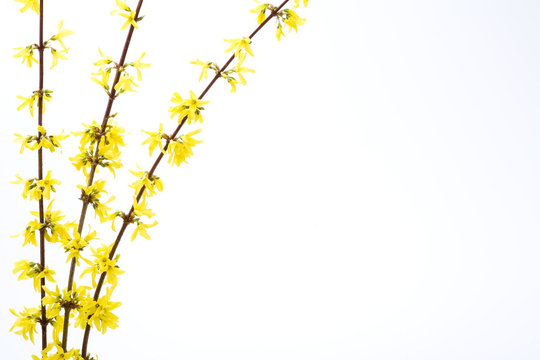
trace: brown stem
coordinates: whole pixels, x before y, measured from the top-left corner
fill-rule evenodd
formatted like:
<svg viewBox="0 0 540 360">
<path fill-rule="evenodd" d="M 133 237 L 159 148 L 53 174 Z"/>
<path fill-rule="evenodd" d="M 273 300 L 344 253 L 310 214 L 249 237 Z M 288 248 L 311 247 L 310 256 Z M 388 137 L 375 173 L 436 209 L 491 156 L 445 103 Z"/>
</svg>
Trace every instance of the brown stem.
<svg viewBox="0 0 540 360">
<path fill-rule="evenodd" d="M 42 127 L 43 121 L 43 99 L 44 77 L 44 49 L 43 32 L 44 14 L 44 0 L 40 0 L 39 38 L 39 86 L 38 109 L 38 125 Z M 40 289 L 41 321 L 40 319 L 42 334 L 42 349 L 47 348 L 47 324 L 46 309 L 43 303 L 43 299 L 45 296 L 45 292 L 43 288 L 45 285 L 45 278 L 41 278 L 40 285 Z M 43 271 L 46 265 L 45 256 L 45 227 L 39 230 L 40 244 L 40 262 L 41 270 Z M 43 152 L 41 146 L 38 150 L 38 180 L 43 180 Z M 40 223 L 44 225 L 44 207 L 43 194 L 39 200 L 39 215 Z M 37 138 L 38 144 L 41 140 L 42 134 L 38 130 L 38 136 Z"/>
<path fill-rule="evenodd" d="M 109 259 L 112 260 L 114 256 L 127 227 L 131 223 L 125 219 L 129 219 L 134 211 L 134 207 L 132 206 L 125 217 L 121 228 L 114 243 L 109 255 Z M 221 76 L 221 73 L 225 71 L 234 59 L 235 55 L 232 55 L 210 82 L 198 98 L 201 99 L 205 96 L 215 83 Z M 253 31 L 249 37 L 251 39 L 289 2 L 289 0 L 285 0 L 270 16 Z M 87 324 L 85 328 L 81 353 L 82 357 L 86 359 L 87 352 L 87 348 L 91 327 Z M 170 141 L 176 137 L 187 120 L 187 116 L 185 116 L 170 137 L 166 141 L 164 148 L 164 152 L 167 151 Z M 94 301 L 98 301 L 106 276 L 106 272 L 101 274 L 93 297 Z M 146 177 L 151 178 L 163 158 L 164 154 L 161 150 L 151 169 Z M 143 195 L 146 187 L 143 185 L 136 197 L 137 202 L 139 202 Z"/>
<path fill-rule="evenodd" d="M 129 29 L 121 56 L 118 64 L 110 93 L 109 98 L 101 126 L 101 131 L 97 138 L 96 145 L 93 156 L 94 159 L 97 159 L 99 155 L 99 150 L 100 138 L 105 133 L 111 113 L 113 104 L 116 97 L 116 91 L 115 87 L 119 81 L 121 74 L 121 70 L 125 63 L 128 51 L 134 31 L 133 25 L 131 25 Z M 69 327 L 69 318 L 70 308 L 66 306 L 65 311 L 62 341 L 62 346 L 65 352 L 67 349 L 67 343 Z M 83 201 L 77 233 L 81 234 L 84 227 L 85 219 L 89 204 L 89 200 L 86 198 L 81 201 Z M 68 281 L 68 291 L 72 290 L 75 272 L 76 260 L 74 257 L 70 264 L 70 269 Z M 87 182 L 87 186 L 92 186 L 97 166 L 97 162 L 93 162 L 90 171 Z M 136 10 L 135 19 L 138 19 L 143 0 L 139 0 Z"/>
</svg>

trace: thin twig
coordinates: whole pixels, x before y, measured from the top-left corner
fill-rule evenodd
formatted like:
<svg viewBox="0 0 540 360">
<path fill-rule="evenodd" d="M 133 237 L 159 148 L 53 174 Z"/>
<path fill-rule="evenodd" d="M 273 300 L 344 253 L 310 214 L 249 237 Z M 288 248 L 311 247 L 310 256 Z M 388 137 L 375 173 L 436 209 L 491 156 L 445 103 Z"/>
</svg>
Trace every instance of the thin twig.
<svg viewBox="0 0 540 360">
<path fill-rule="evenodd" d="M 128 33 L 121 56 L 116 68 L 116 72 L 109 98 L 101 126 L 101 131 L 97 138 L 96 145 L 93 156 L 93 159 L 97 159 L 99 155 L 99 146 L 101 138 L 105 133 L 111 113 L 113 104 L 116 97 L 116 91 L 115 87 L 119 81 L 121 74 L 121 70 L 124 65 L 127 54 L 131 41 L 132 36 L 134 32 L 134 28 L 132 24 L 128 31 Z M 91 199 L 83 197 L 83 202 L 77 232 L 82 235 L 86 215 Z M 68 306 L 65 311 L 62 341 L 62 347 L 66 352 L 69 327 L 69 319 L 70 307 Z M 77 259 L 73 258 L 70 265 L 70 270 L 68 282 L 68 291 L 72 290 L 75 272 L 76 260 Z M 87 186 L 92 186 L 98 162 L 94 161 L 91 167 L 87 182 Z M 141 7 L 144 0 L 139 0 L 135 14 L 135 19 L 138 19 Z"/>
<path fill-rule="evenodd" d="M 187 120 L 187 116 L 185 116 L 175 130 L 172 135 L 168 137 L 162 152 L 160 152 L 151 169 L 146 177 L 151 178 L 157 168 L 169 146 L 171 139 L 175 138 Z M 125 217 L 120 230 L 114 243 L 109 255 L 109 259 L 112 260 L 114 256 L 127 227 L 130 223 L 127 219 L 129 220 L 134 210 L 133 204 Z M 235 55 L 233 54 L 215 76 L 197 99 L 202 100 L 207 93 L 221 76 L 221 75 L 228 67 L 234 59 Z M 270 16 L 253 31 L 249 37 L 251 39 L 289 2 L 289 0 L 285 0 L 279 7 L 272 12 Z M 87 324 L 85 328 L 81 353 L 82 357 L 86 359 L 87 349 L 91 327 Z M 97 301 L 104 283 L 107 273 L 103 272 L 100 276 L 94 295 L 93 300 Z M 143 185 L 136 197 L 137 204 L 143 196 L 146 187 Z"/>
</svg>

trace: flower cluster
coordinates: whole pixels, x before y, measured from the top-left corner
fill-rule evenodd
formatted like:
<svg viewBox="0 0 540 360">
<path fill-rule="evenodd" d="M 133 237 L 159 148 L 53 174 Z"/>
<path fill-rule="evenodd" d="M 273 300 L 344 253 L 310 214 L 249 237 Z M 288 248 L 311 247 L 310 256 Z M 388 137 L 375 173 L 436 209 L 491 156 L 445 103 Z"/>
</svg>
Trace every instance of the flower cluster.
<svg viewBox="0 0 540 360">
<path fill-rule="evenodd" d="M 130 25 L 138 29 L 137 22 L 141 21 L 144 17 L 137 17 L 136 11 L 132 10 L 129 6 L 127 6 L 124 0 L 116 0 L 117 9 L 111 12 L 111 16 L 116 14 L 124 18 L 126 20 L 122 26 L 121 30 L 125 30 Z"/>
<path fill-rule="evenodd" d="M 36 178 L 24 179 L 18 174 L 15 176 L 19 179 L 11 182 L 17 184 L 23 184 L 24 188 L 21 196 L 25 199 L 29 198 L 31 200 L 39 200 L 43 198 L 49 200 L 50 200 L 51 191 L 56 192 L 55 186 L 62 183 L 58 180 L 51 178 L 51 171 L 48 172 L 45 178 L 40 180 Z"/>
<path fill-rule="evenodd" d="M 79 310 L 79 314 L 74 325 L 84 329 L 87 325 L 97 328 L 96 329 L 104 334 L 108 328 L 114 329 L 118 327 L 118 318 L 112 311 L 120 306 L 122 302 L 114 302 L 110 300 L 113 291 L 113 287 L 109 287 L 106 292 L 106 294 L 97 300 L 97 301 L 91 298 L 86 298 L 86 300 Z"/>
<path fill-rule="evenodd" d="M 119 258 L 118 254 L 112 259 L 110 259 L 110 253 L 112 246 L 101 245 L 98 249 L 91 249 L 92 251 L 93 261 L 88 260 L 83 258 L 83 260 L 90 266 L 81 273 L 81 279 L 86 274 L 91 274 L 93 287 L 96 287 L 96 276 L 106 272 L 106 281 L 111 284 L 113 288 L 116 287 L 118 280 L 118 276 L 124 273 L 116 264 Z"/>
<path fill-rule="evenodd" d="M 99 51 L 101 58 L 93 64 L 98 67 L 97 71 L 93 73 L 92 81 L 101 86 L 111 98 L 113 95 L 109 82 L 110 75 L 113 69 L 117 71 L 119 75 L 118 82 L 114 85 L 114 97 L 126 92 L 136 92 L 135 88 L 138 87 L 134 76 L 130 75 L 128 69 L 135 69 L 138 81 L 142 81 L 142 74 L 141 70 L 150 66 L 150 64 L 141 62 L 146 53 L 143 53 L 137 60 L 121 65 L 113 61 L 111 57 L 104 55 L 100 49 Z"/>
<path fill-rule="evenodd" d="M 70 135 L 63 135 L 63 132 L 57 135 L 47 135 L 47 132 L 44 127 L 38 125 L 38 135 L 26 135 L 26 136 L 16 133 L 13 135 L 17 138 L 13 141 L 21 143 L 20 151 L 21 155 L 24 151 L 24 149 L 34 150 L 38 150 L 44 148 L 52 152 L 55 152 L 56 148 L 61 148 L 61 143 L 59 142 L 65 139 Z"/>
<path fill-rule="evenodd" d="M 72 222 L 64 223 L 59 222 L 65 217 L 60 211 L 53 211 L 52 209 L 53 201 L 51 201 L 44 213 L 44 221 L 42 224 L 39 220 L 39 212 L 32 211 L 31 214 L 35 216 L 35 219 L 29 222 L 25 230 L 15 236 L 15 237 L 24 235 L 24 241 L 23 246 L 30 244 L 37 246 L 36 235 L 37 231 L 44 231 L 45 240 L 49 242 L 60 242 L 69 238 L 68 230 L 76 227 L 75 223 Z"/>
<path fill-rule="evenodd" d="M 114 123 L 110 124 L 106 122 L 105 126 L 100 126 L 94 121 L 89 125 L 83 125 L 87 130 L 80 132 L 75 132 L 74 135 L 81 136 L 79 149 L 81 153 L 69 159 L 77 170 L 82 170 L 86 177 L 88 177 L 88 169 L 97 166 L 109 169 L 114 176 L 115 174 L 115 169 L 121 168 L 123 163 L 119 160 L 121 153 L 119 148 L 125 145 L 123 138 L 125 134 L 125 130 Z M 111 118 L 116 116 L 112 114 Z"/>
<path fill-rule="evenodd" d="M 269 3 L 261 4 L 251 10 L 251 12 L 257 14 L 257 20 L 260 25 L 267 19 L 267 13 L 273 14 L 277 21 L 277 25 L 276 36 L 279 41 L 284 34 L 283 29 L 285 27 L 289 28 L 289 32 L 293 30 L 297 31 L 299 26 L 303 25 L 305 23 L 305 19 L 298 16 L 298 14 L 293 9 L 300 7 L 300 0 L 295 0 L 295 4 L 293 8 L 280 10 L 275 6 Z M 303 5 L 307 7 L 309 0 L 303 0 Z"/>
<path fill-rule="evenodd" d="M 20 95 L 17 96 L 18 99 L 23 100 L 23 103 L 16 109 L 19 111 L 26 107 L 28 107 L 31 116 L 33 117 L 34 115 L 35 103 L 36 105 L 40 97 L 43 99 L 43 107 L 42 112 L 46 111 L 45 110 L 45 102 L 51 101 L 53 91 L 44 89 L 46 90 L 41 91 L 37 90 L 33 92 L 31 96 L 27 97 Z"/>
</svg>

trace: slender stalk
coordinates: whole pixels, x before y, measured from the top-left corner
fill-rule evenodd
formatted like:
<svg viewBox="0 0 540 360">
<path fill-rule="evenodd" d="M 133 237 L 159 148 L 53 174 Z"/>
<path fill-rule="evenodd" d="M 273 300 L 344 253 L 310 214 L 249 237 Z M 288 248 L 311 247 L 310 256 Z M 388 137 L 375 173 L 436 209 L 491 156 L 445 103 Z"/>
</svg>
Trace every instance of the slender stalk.
<svg viewBox="0 0 540 360">
<path fill-rule="evenodd" d="M 119 81 L 121 74 L 121 70 L 125 63 L 128 51 L 134 31 L 133 25 L 131 25 L 128 31 L 128 33 L 116 71 L 105 112 L 101 126 L 101 134 L 104 134 L 111 116 L 112 107 L 116 96 L 116 91 L 115 87 Z M 65 352 L 67 349 L 67 344 L 69 328 L 69 320 L 70 308 L 66 306 L 65 310 L 62 342 L 62 346 Z M 86 214 L 90 203 L 88 199 L 82 199 L 83 203 L 77 230 L 80 235 L 83 231 Z M 68 281 L 68 291 L 72 290 L 75 272 L 76 263 L 76 259 L 73 258 L 70 265 L 70 269 Z M 93 183 L 98 162 L 94 161 L 90 169 L 90 172 L 87 181 L 87 186 L 91 186 Z M 102 135 L 98 135 L 95 148 L 92 158 L 97 159 L 99 155 L 99 148 L 100 140 Z M 139 17 L 140 10 L 144 0 L 139 0 L 136 10 L 135 19 Z"/>
<path fill-rule="evenodd" d="M 40 0 L 39 40 L 39 86 L 38 109 L 38 125 L 43 126 L 43 100 L 44 78 L 44 47 L 43 34 L 44 12 L 44 0 Z M 42 349 L 47 348 L 47 324 L 46 309 L 43 303 L 43 299 L 45 296 L 45 292 L 43 288 L 45 285 L 45 278 L 41 278 L 40 285 L 40 290 L 41 320 L 40 319 L 42 334 Z M 43 272 L 46 266 L 45 253 L 45 227 L 39 230 L 40 244 L 40 266 Z M 38 150 L 38 180 L 43 180 L 43 152 L 41 146 Z M 44 225 L 44 207 L 43 194 L 39 200 L 39 215 L 40 223 Z M 41 140 L 42 134 L 38 130 L 38 144 Z"/>
<path fill-rule="evenodd" d="M 127 219 L 129 219 L 134 211 L 133 204 L 125 217 L 120 230 L 117 236 L 109 255 L 109 259 L 112 260 L 115 254 L 121 240 L 126 230 L 130 223 Z M 235 55 L 233 54 L 227 61 L 206 87 L 199 97 L 201 101 L 215 83 L 221 76 L 221 73 L 225 71 L 234 59 Z M 272 12 L 270 16 L 253 31 L 249 37 L 251 39 L 289 2 L 289 0 L 285 0 L 276 10 Z M 86 359 L 87 349 L 91 327 L 86 324 L 83 340 L 81 355 Z M 171 139 L 175 138 L 187 120 L 187 115 L 181 121 L 173 133 L 166 141 L 164 148 L 164 152 L 166 152 L 170 143 Z M 107 273 L 103 272 L 100 276 L 94 295 L 93 300 L 98 301 Z M 163 152 L 160 152 L 151 169 L 146 177 L 151 178 L 161 161 L 164 155 Z M 137 202 L 139 202 L 143 195 L 146 187 L 143 185 L 136 197 Z"/>
</svg>

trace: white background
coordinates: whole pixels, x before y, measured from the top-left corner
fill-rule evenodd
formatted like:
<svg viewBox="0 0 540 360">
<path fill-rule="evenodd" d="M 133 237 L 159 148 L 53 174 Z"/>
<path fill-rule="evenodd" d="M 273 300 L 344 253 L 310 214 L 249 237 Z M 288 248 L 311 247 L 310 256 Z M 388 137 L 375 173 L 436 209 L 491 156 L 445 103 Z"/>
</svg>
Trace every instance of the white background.
<svg viewBox="0 0 540 360">
<path fill-rule="evenodd" d="M 129 241 L 130 230 L 119 248 L 124 273 L 113 299 L 120 301 L 120 327 L 103 336 L 93 331 L 89 349 L 102 359 L 268 360 L 369 359 L 453 360 L 540 359 L 539 164 L 540 7 L 537 1 L 426 0 L 314 1 L 299 13 L 308 19 L 304 27 L 277 43 L 273 24 L 254 39 L 255 57 L 246 64 L 258 71 L 233 95 L 222 81 L 210 91 L 200 144 L 189 164 L 174 169 L 163 163 L 157 172 L 165 181 L 165 192 L 149 202 L 161 224 L 150 230 L 153 240 Z M 168 1 L 145 1 L 142 12 L 146 16 L 135 34 L 128 58 L 134 60 L 145 50 L 152 67 L 144 71 L 139 92 L 120 97 L 114 106 L 119 124 L 129 131 L 121 170 L 109 191 L 117 197 L 114 207 L 126 211 L 130 206 L 129 168 L 148 167 L 153 161 L 139 144 L 145 138 L 140 129 L 155 131 L 161 121 L 170 132 L 175 126 L 167 112 L 172 91 L 201 93 L 207 82 L 198 83 L 199 68 L 188 63 L 196 58 L 225 62 L 223 38 L 247 36 L 256 26 L 252 0 Z M 26 112 L 17 112 L 18 94 L 26 95 L 37 88 L 37 66 L 29 70 L 12 58 L 13 48 L 37 41 L 37 15 L 19 13 L 17 2 L 1 1 L 0 103 L 2 124 L 0 282 L 0 359 L 22 360 L 39 351 L 8 331 L 14 318 L 7 309 L 38 305 L 30 281 L 18 282 L 10 272 L 16 259 L 37 259 L 37 248 L 21 248 L 22 239 L 9 236 L 23 230 L 37 204 L 20 200 L 21 188 L 9 183 L 17 172 L 26 177 L 34 176 L 37 156 L 29 151 L 20 156 L 11 133 L 35 133 L 35 123 Z M 60 19 L 76 34 L 67 39 L 71 58 L 46 74 L 46 88 L 56 91 L 44 117 L 49 132 L 81 130 L 81 122 L 101 121 L 107 98 L 89 78 L 100 47 L 117 60 L 126 32 L 119 31 L 123 19 L 109 15 L 115 1 L 47 1 L 46 33 L 53 34 Z M 76 185 L 84 181 L 66 159 L 77 152 L 76 138 L 65 141 L 63 153 L 47 154 L 45 166 L 64 182 L 58 189 L 56 205 L 73 221 L 81 210 Z M 55 245 L 48 247 L 48 260 L 63 287 L 67 277 L 62 251 Z M 109 244 L 114 236 L 107 226 L 99 236 Z M 70 346 L 80 346 L 80 332 L 72 331 Z M 110 178 L 104 170 L 99 177 Z"/>
</svg>

